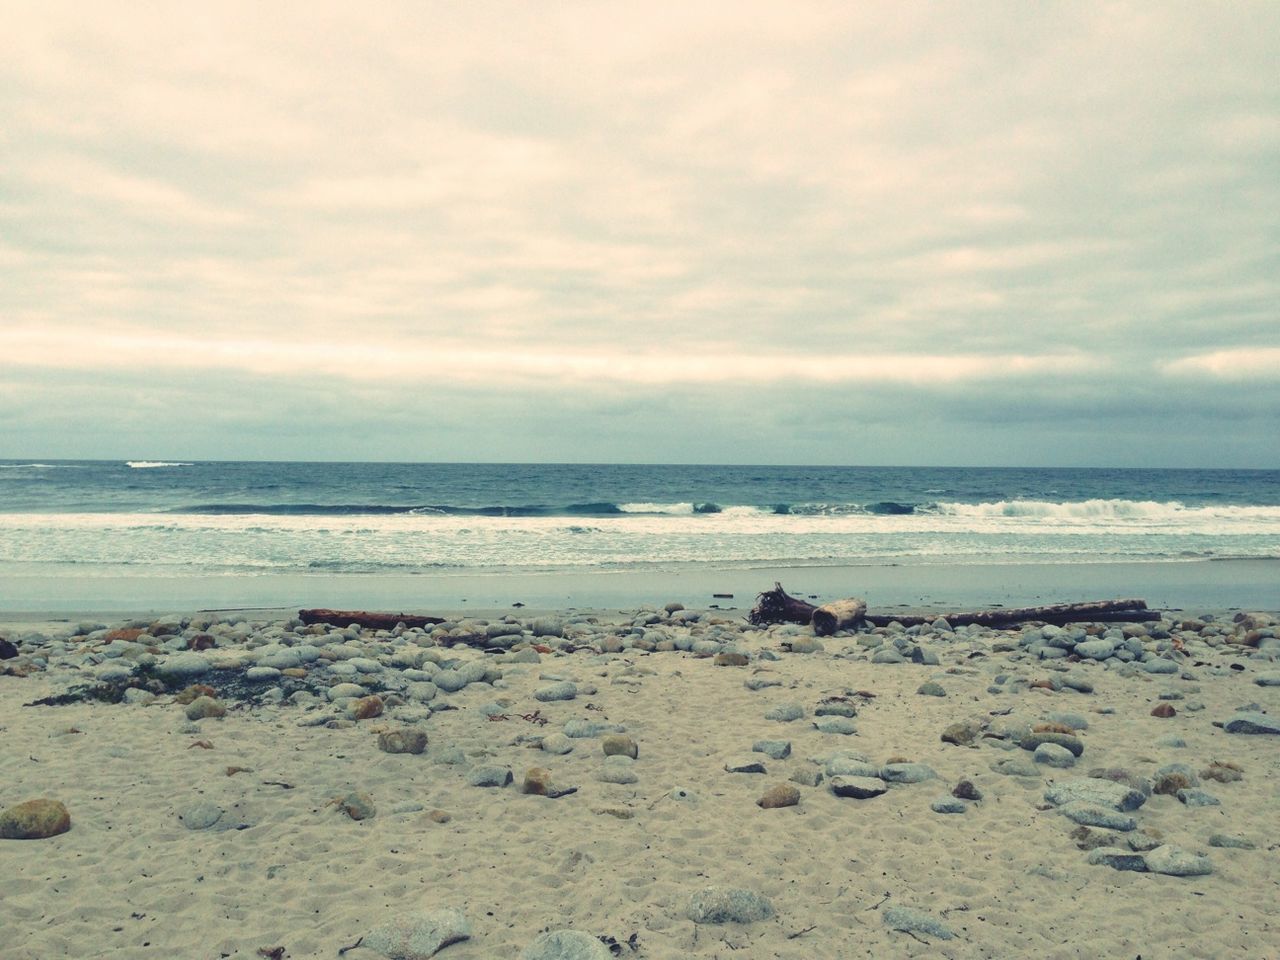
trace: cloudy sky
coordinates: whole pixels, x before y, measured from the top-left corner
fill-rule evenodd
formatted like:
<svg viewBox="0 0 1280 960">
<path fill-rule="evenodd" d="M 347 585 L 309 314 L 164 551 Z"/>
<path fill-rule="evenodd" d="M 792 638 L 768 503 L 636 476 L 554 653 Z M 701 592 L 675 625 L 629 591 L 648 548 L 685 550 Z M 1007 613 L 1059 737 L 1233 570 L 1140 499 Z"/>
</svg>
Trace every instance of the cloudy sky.
<svg viewBox="0 0 1280 960">
<path fill-rule="evenodd" d="M 0 457 L 47 457 L 1280 466 L 1280 3 L 609 3 L 0 3 Z"/>
</svg>

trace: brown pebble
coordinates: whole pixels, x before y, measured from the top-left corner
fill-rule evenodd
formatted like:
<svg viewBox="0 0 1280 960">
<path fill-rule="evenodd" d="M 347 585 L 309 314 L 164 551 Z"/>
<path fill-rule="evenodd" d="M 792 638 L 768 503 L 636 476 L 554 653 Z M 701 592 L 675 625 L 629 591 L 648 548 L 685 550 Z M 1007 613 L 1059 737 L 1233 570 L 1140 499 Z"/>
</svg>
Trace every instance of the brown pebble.
<svg viewBox="0 0 1280 960">
<path fill-rule="evenodd" d="M 1232 762 L 1215 761 L 1211 761 L 1209 766 L 1201 771 L 1200 775 L 1203 779 L 1212 780 L 1223 783 L 1239 781 L 1243 778 L 1243 768 Z"/>
<path fill-rule="evenodd" d="M 225 771 L 227 776 L 232 776 L 239 773 L 246 772 L 252 772 L 252 768 L 248 768 L 237 766 L 228 766 Z"/>
<path fill-rule="evenodd" d="M 69 813 L 64 805 L 58 801 L 40 798 L 20 803 L 0 812 L 0 839 L 44 839 L 67 832 L 71 825 Z"/>
<path fill-rule="evenodd" d="M 788 784 L 779 784 L 767 790 L 761 798 L 757 801 L 757 805 L 765 809 L 779 808 L 797 805 L 800 799 L 800 791 L 795 787 Z"/>
<path fill-rule="evenodd" d="M 716 655 L 713 662 L 717 666 L 748 666 L 749 659 L 745 654 L 734 652 L 723 652 Z"/>
<path fill-rule="evenodd" d="M 1034 733 L 1058 733 L 1071 735 L 1075 733 L 1075 729 L 1063 723 L 1051 722 L 1046 722 L 1035 725 L 1032 729 Z"/>
<path fill-rule="evenodd" d="M 452 817 L 448 812 L 440 809 L 433 809 L 427 813 L 427 817 L 434 822 L 443 824 L 451 821 Z"/>
<path fill-rule="evenodd" d="M 978 801 L 982 800 L 983 796 L 982 792 L 968 779 L 960 781 L 951 792 L 954 797 L 965 800 Z"/>
<path fill-rule="evenodd" d="M 1161 718 L 1170 718 L 1176 715 L 1176 711 L 1174 707 L 1167 703 L 1163 703 L 1155 707 L 1151 712 L 1151 716 Z"/>
<path fill-rule="evenodd" d="M 190 720 L 196 720 L 208 718 L 220 718 L 226 715 L 226 707 L 218 700 L 206 695 L 197 698 L 189 703 L 185 711 L 186 717 Z"/>
<path fill-rule="evenodd" d="M 195 651 L 201 651 L 213 648 L 216 646 L 215 638 L 208 634 L 196 634 L 187 640 L 187 649 Z"/>
<path fill-rule="evenodd" d="M 1176 795 L 1179 790 L 1188 789 L 1194 786 L 1190 778 L 1181 773 L 1174 772 L 1165 774 L 1157 779 L 1153 788 L 1153 793 L 1161 795 Z"/>
<path fill-rule="evenodd" d="M 602 748 L 605 756 L 621 755 L 636 759 L 638 755 L 638 746 L 632 738 L 624 734 L 614 734 L 605 736 L 602 740 Z"/>
<path fill-rule="evenodd" d="M 403 728 L 379 733 L 377 743 L 378 749 L 384 752 L 392 754 L 421 754 L 425 751 L 428 744 L 428 737 L 425 732 L 411 728 Z"/>
<path fill-rule="evenodd" d="M 547 768 L 533 767 L 526 771 L 521 788 L 521 793 L 537 795 L 546 795 L 551 785 L 551 772 Z"/>
<path fill-rule="evenodd" d="M 281 671 L 282 675 L 292 678 L 299 679 L 305 678 L 308 675 L 306 669 L 301 667 L 289 667 L 291 668 L 286 668 Z"/>
<path fill-rule="evenodd" d="M 379 716 L 383 713 L 384 703 L 380 696 L 370 695 L 356 700 L 350 705 L 350 716 L 356 720 L 370 719 Z"/>
<path fill-rule="evenodd" d="M 195 684 L 187 687 L 174 696 L 174 702 L 179 704 L 186 705 L 190 704 L 200 697 L 204 697 L 215 698 L 217 693 L 215 689 L 207 685 L 201 684 Z"/>
</svg>

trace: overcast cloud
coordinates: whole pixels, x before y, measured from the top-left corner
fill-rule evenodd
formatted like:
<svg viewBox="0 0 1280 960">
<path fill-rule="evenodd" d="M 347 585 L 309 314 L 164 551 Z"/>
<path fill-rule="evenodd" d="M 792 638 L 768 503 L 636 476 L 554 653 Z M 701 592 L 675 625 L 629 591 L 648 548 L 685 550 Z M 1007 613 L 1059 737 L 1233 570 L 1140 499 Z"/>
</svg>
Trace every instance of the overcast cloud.
<svg viewBox="0 0 1280 960">
<path fill-rule="evenodd" d="M 17 4 L 0 0 L 6 28 L 0 39 L 0 457 L 520 460 L 1280 466 L 1280 3 L 731 3 Z"/>
</svg>

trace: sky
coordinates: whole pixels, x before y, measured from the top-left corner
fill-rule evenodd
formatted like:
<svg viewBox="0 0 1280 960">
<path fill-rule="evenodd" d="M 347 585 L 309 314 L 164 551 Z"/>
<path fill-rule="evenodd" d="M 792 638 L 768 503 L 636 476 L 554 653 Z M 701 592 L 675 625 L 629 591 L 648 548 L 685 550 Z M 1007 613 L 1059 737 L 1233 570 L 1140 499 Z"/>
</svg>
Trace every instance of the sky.
<svg viewBox="0 0 1280 960">
<path fill-rule="evenodd" d="M 1228 3 L 720 3 L 0 3 L 0 457 L 1280 467 L 1280 3 Z"/>
</svg>

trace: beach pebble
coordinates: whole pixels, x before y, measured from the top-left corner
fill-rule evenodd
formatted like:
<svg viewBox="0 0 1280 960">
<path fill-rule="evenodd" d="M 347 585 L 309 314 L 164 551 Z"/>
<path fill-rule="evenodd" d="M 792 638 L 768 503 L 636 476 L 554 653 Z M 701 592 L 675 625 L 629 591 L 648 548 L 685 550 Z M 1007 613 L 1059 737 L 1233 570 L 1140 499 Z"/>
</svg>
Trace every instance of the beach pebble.
<svg viewBox="0 0 1280 960">
<path fill-rule="evenodd" d="M 785 643 L 786 648 L 792 653 L 803 654 L 809 654 L 823 651 L 825 649 L 823 644 L 814 637 L 800 635 L 789 639 Z"/>
<path fill-rule="evenodd" d="M 1035 749 L 1033 756 L 1034 761 L 1055 768 L 1068 768 L 1074 766 L 1077 757 L 1068 749 L 1055 743 L 1043 743 Z"/>
<path fill-rule="evenodd" d="M 828 779 L 834 796 L 858 799 L 867 799 L 882 795 L 887 792 L 888 788 L 884 781 L 878 778 L 849 776 L 835 776 Z"/>
<path fill-rule="evenodd" d="M 604 736 L 601 742 L 603 753 L 607 756 L 625 756 L 635 760 L 638 756 L 638 746 L 632 738 L 624 734 L 612 734 Z"/>
<path fill-rule="evenodd" d="M 906 658 L 893 647 L 891 646 L 879 649 L 872 657 L 870 661 L 874 664 L 898 664 L 906 662 Z"/>
<path fill-rule="evenodd" d="M 1177 711 L 1170 703 L 1161 703 L 1151 710 L 1150 715 L 1157 718 L 1171 718 L 1176 716 Z"/>
<path fill-rule="evenodd" d="M 509 767 L 494 765 L 482 765 L 472 768 L 468 773 L 466 779 L 469 785 L 479 787 L 504 787 L 513 782 L 513 773 Z"/>
<path fill-rule="evenodd" d="M 625 727 L 620 724 L 603 721 L 577 718 L 566 721 L 563 732 L 565 736 L 572 739 L 594 738 L 611 733 L 625 733 Z"/>
<path fill-rule="evenodd" d="M 352 820 L 359 821 L 376 816 L 376 805 L 372 796 L 366 792 L 360 791 L 352 791 L 332 802 Z"/>
<path fill-rule="evenodd" d="M 540 743 L 540 747 L 543 752 L 555 755 L 564 755 L 570 753 L 573 749 L 573 741 L 562 733 L 554 733 L 543 738 Z"/>
<path fill-rule="evenodd" d="M 909 762 L 885 764 L 879 771 L 880 778 L 887 782 L 908 784 L 917 783 L 936 778 L 936 772 L 926 764 Z"/>
<path fill-rule="evenodd" d="M 445 669 L 437 672 L 433 677 L 433 681 L 439 690 L 449 693 L 457 692 L 467 686 L 469 681 L 460 671 L 451 669 Z"/>
<path fill-rule="evenodd" d="M 534 698 L 541 702 L 552 702 L 572 700 L 577 696 L 578 690 L 577 686 L 571 681 L 563 681 L 538 688 L 534 693 Z"/>
<path fill-rule="evenodd" d="M 1230 734 L 1280 734 L 1280 719 L 1259 712 L 1245 711 L 1236 714 L 1225 723 L 1223 729 Z"/>
<path fill-rule="evenodd" d="M 379 695 L 370 695 L 353 700 L 348 706 L 347 711 L 350 718 L 357 721 L 375 718 L 381 715 L 384 711 L 384 701 Z"/>
<path fill-rule="evenodd" d="M 1250 849 L 1256 849 L 1256 844 L 1248 839 L 1243 838 L 1220 833 L 1214 833 L 1210 837 L 1208 842 L 1210 847 L 1223 848 Z"/>
<path fill-rule="evenodd" d="M 1049 743 L 1057 745 L 1070 751 L 1074 757 L 1080 757 L 1084 751 L 1084 745 L 1081 739 L 1071 734 L 1048 731 L 1035 731 L 1022 738 L 1019 745 L 1025 750 L 1034 751 L 1043 744 Z"/>
<path fill-rule="evenodd" d="M 392 960 L 427 960 L 448 945 L 469 939 L 472 934 L 471 926 L 460 909 L 452 908 L 437 908 L 411 912 L 395 918 L 365 934 L 360 946 L 380 952 Z"/>
<path fill-rule="evenodd" d="M 199 801 L 178 812 L 178 818 L 188 830 L 200 830 L 207 829 L 213 826 L 221 819 L 225 812 L 220 806 L 208 801 Z"/>
<path fill-rule="evenodd" d="M 771 687 L 777 687 L 782 685 L 782 681 L 774 678 L 764 677 L 754 677 L 744 681 L 744 687 L 749 690 L 756 691 Z"/>
<path fill-rule="evenodd" d="M 980 789 L 969 780 L 965 779 L 958 782 L 951 792 L 953 797 L 964 800 L 977 802 L 983 800 L 983 795 Z"/>
<path fill-rule="evenodd" d="M 600 782 L 621 785 L 632 784 L 638 782 L 638 776 L 629 765 L 611 764 L 607 763 L 597 774 L 596 779 Z"/>
<path fill-rule="evenodd" d="M 536 939 L 520 954 L 520 960 L 611 960 L 612 955 L 607 947 L 597 938 L 583 932 L 565 929 L 545 932 Z"/>
<path fill-rule="evenodd" d="M 872 763 L 860 754 L 839 753 L 829 757 L 824 769 L 827 776 L 880 777 L 880 766 Z"/>
<path fill-rule="evenodd" d="M 327 689 L 328 696 L 331 701 L 337 701 L 343 699 L 357 698 L 365 696 L 367 692 L 363 687 L 357 684 L 345 682 L 337 684 Z"/>
<path fill-rule="evenodd" d="M 797 788 L 788 784 L 780 784 L 769 789 L 757 801 L 757 805 L 765 809 L 770 809 L 793 806 L 799 803 L 800 793 Z"/>
<path fill-rule="evenodd" d="M 1113 809 L 1081 801 L 1071 801 L 1058 807 L 1059 812 L 1077 824 L 1127 832 L 1135 829 L 1137 823 L 1136 819 Z"/>
<path fill-rule="evenodd" d="M 1076 778 L 1051 785 L 1045 792 L 1044 799 L 1055 806 L 1077 801 L 1127 812 L 1141 807 L 1147 798 L 1144 794 L 1123 784 L 1108 780 L 1092 778 Z"/>
<path fill-rule="evenodd" d="M 933 681 L 928 681 L 920 685 L 916 692 L 920 695 L 939 697 L 946 697 L 946 690 L 939 684 Z"/>
<path fill-rule="evenodd" d="M 219 700 L 206 696 L 202 696 L 191 702 L 185 709 L 185 715 L 191 721 L 208 718 L 220 718 L 226 715 L 226 708 Z"/>
<path fill-rule="evenodd" d="M 555 783 L 551 771 L 545 768 L 533 767 L 526 771 L 521 787 L 521 793 L 543 796 L 554 799 L 575 793 L 578 788 L 560 785 Z"/>
<path fill-rule="evenodd" d="M 796 771 L 789 777 L 790 781 L 809 787 L 815 787 L 822 783 L 825 775 L 819 770 L 810 767 L 806 767 Z"/>
<path fill-rule="evenodd" d="M 841 735 L 850 735 L 856 733 L 856 725 L 852 720 L 846 717 L 828 717 L 813 723 L 814 728 L 823 733 Z"/>
<path fill-rule="evenodd" d="M 378 735 L 377 745 L 379 750 L 392 754 L 421 754 L 426 750 L 428 743 L 428 735 L 423 731 L 407 727 L 400 729 L 385 731 Z"/>
<path fill-rule="evenodd" d="M 725 763 L 724 767 L 725 771 L 732 773 L 738 773 L 761 774 L 766 773 L 766 768 L 763 762 L 757 759 L 750 757 L 743 757 L 733 759 Z"/>
<path fill-rule="evenodd" d="M 273 667 L 257 666 L 249 668 L 245 671 L 245 679 L 254 682 L 262 682 L 276 680 L 282 676 L 282 670 Z"/>
<path fill-rule="evenodd" d="M 721 652 L 715 655 L 714 662 L 715 666 L 743 667 L 748 665 L 750 661 L 747 655 L 736 652 Z"/>
<path fill-rule="evenodd" d="M 708 887 L 694 894 L 686 910 L 686 916 L 696 924 L 747 923 L 765 920 L 774 916 L 774 908 L 768 899 L 754 892 L 740 888 Z"/>
<path fill-rule="evenodd" d="M 69 813 L 65 805 L 58 801 L 45 798 L 38 798 L 7 807 L 0 814 L 0 839 L 44 839 L 67 832 L 71 826 Z"/>
<path fill-rule="evenodd" d="M 1143 663 L 1143 669 L 1150 674 L 1165 675 L 1178 673 L 1179 669 L 1177 663 L 1169 659 L 1157 658 Z"/>
<path fill-rule="evenodd" d="M 758 740 L 753 743 L 752 751 L 764 754 L 772 759 L 779 760 L 784 759 L 791 754 L 791 742 L 787 740 Z"/>
<path fill-rule="evenodd" d="M 211 664 L 208 658 L 197 652 L 186 652 L 173 655 L 158 663 L 155 668 L 157 675 L 169 681 L 181 681 L 204 675 L 211 669 Z"/>
<path fill-rule="evenodd" d="M 970 745 L 979 739 L 987 728 L 988 724 L 984 720 L 972 719 L 951 724 L 945 728 L 941 735 L 941 741 L 958 745 Z"/>
<path fill-rule="evenodd" d="M 1186 788 L 1176 791 L 1176 798 L 1189 808 L 1213 806 L 1218 806 L 1222 803 L 1219 798 L 1203 790 L 1194 788 Z"/>
<path fill-rule="evenodd" d="M 943 798 L 931 802 L 931 810 L 936 813 L 943 814 L 960 814 L 965 812 L 967 806 L 961 799 L 947 798 Z"/>
<path fill-rule="evenodd" d="M 1280 672 L 1272 671 L 1274 672 L 1261 673 L 1255 676 L 1254 683 L 1260 686 L 1269 687 L 1280 687 Z"/>
<path fill-rule="evenodd" d="M 788 722 L 803 718 L 805 714 L 804 708 L 798 704 L 791 703 L 776 706 L 765 713 L 763 719 L 782 722 Z"/>
<path fill-rule="evenodd" d="M 1087 860 L 1090 865 L 1099 865 L 1108 866 L 1119 871 L 1146 872 L 1148 868 L 1144 854 L 1119 847 L 1101 847 L 1090 851 Z"/>
<path fill-rule="evenodd" d="M 1041 773 L 1039 766 L 1030 759 L 1022 755 L 1002 758 L 991 764 L 991 769 L 996 773 L 1007 776 L 1032 777 L 1040 777 Z"/>
<path fill-rule="evenodd" d="M 892 930 L 933 937 L 942 940 L 951 940 L 955 934 L 942 922 L 927 912 L 905 906 L 890 906 L 882 910 L 882 922 Z"/>
<path fill-rule="evenodd" d="M 1213 872 L 1212 864 L 1207 857 L 1196 855 L 1170 845 L 1163 845 L 1149 851 L 1145 855 L 1146 869 L 1154 873 L 1182 877 L 1207 875 Z"/>
</svg>

